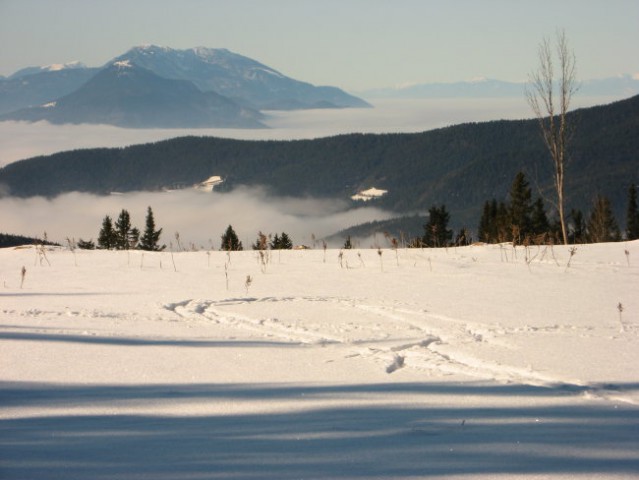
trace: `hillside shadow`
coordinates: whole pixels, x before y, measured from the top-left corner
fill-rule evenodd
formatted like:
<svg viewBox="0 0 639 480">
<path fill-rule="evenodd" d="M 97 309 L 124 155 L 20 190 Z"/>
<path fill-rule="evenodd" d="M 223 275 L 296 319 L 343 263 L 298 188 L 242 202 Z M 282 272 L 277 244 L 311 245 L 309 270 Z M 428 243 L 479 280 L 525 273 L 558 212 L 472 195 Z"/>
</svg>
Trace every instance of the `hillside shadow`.
<svg viewBox="0 0 639 480">
<path fill-rule="evenodd" d="M 233 384 L 130 386 L 61 386 L 52 384 L 6 383 L 0 385 L 0 406 L 63 409 L 67 412 L 79 407 L 94 407 L 106 413 L 98 415 L 64 413 L 2 420 L 0 434 L 0 475 L 4 479 L 31 478 L 65 479 L 104 478 L 197 478 L 274 479 L 323 478 L 327 479 L 406 478 L 480 474 L 491 475 L 636 475 L 639 471 L 639 408 L 600 402 L 584 402 L 566 389 L 472 383 L 419 383 L 328 386 Z M 280 406 L 275 413 L 189 415 L 191 405 L 213 403 L 217 411 L 236 411 L 227 405 L 239 405 L 248 400 L 259 401 L 261 406 Z M 117 414 L 118 407 L 171 406 L 171 415 Z M 394 400 L 401 393 L 412 394 L 410 403 L 397 404 Z M 315 407 L 312 400 L 330 400 L 330 406 Z M 556 396 L 558 402 L 535 401 L 541 397 Z M 481 406 L 472 406 L 468 394 L 479 398 Z M 636 383 L 619 386 L 627 390 L 638 390 Z M 376 404 L 362 404 L 362 400 L 375 396 Z M 450 396 L 451 407 L 446 406 L 442 396 Z"/>
</svg>

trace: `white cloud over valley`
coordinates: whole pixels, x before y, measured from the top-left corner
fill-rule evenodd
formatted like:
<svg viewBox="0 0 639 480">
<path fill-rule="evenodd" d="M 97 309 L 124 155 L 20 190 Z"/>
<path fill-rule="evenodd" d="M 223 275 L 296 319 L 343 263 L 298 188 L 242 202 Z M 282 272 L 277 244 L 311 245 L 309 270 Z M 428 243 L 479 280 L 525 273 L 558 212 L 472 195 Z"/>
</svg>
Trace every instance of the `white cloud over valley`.
<svg viewBox="0 0 639 480">
<path fill-rule="evenodd" d="M 374 100 L 374 108 L 358 109 L 326 109 L 283 112 L 267 112 L 266 123 L 271 129 L 127 129 L 106 125 L 52 125 L 46 122 L 29 123 L 21 122 L 0 122 L 0 167 L 19 160 L 41 155 L 47 155 L 66 150 L 105 147 L 123 147 L 135 144 L 153 142 L 187 135 L 223 137 L 252 140 L 287 140 L 316 138 L 348 133 L 376 133 L 419 132 L 464 122 L 522 118 L 530 116 L 529 108 L 523 99 L 482 99 Z"/>
<path fill-rule="evenodd" d="M 171 242 L 176 245 L 175 233 L 179 233 L 181 244 L 185 247 L 193 245 L 199 248 L 219 248 L 220 237 L 228 225 L 232 225 L 247 249 L 256 240 L 258 231 L 266 233 L 288 233 L 296 244 L 311 245 L 313 236 L 319 239 L 355 224 L 377 220 L 391 218 L 392 214 L 377 208 L 368 206 L 348 210 L 346 202 L 324 199 L 275 197 L 267 194 L 263 189 L 242 187 L 228 193 L 205 193 L 192 190 L 183 190 L 164 193 L 154 192 L 137 192 L 118 195 L 98 196 L 76 192 L 62 195 L 50 200 L 40 197 L 24 199 L 10 197 L 0 198 L 0 210 L 2 214 L 2 232 L 41 237 L 46 232 L 48 239 L 62 243 L 68 238 L 96 239 L 104 216 L 109 215 L 115 220 L 122 209 L 129 210 L 133 224 L 143 231 L 147 207 L 152 206 L 157 228 L 163 228 L 161 242 L 167 245 Z"/>
</svg>

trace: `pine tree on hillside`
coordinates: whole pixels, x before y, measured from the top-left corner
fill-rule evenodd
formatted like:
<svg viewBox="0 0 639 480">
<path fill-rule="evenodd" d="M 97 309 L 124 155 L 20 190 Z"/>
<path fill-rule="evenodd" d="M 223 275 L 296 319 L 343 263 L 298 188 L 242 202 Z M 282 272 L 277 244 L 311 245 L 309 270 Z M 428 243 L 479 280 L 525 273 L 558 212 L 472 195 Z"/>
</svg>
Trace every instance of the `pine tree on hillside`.
<svg viewBox="0 0 639 480">
<path fill-rule="evenodd" d="M 503 201 L 498 203 L 496 199 L 485 203 L 479 227 L 479 240 L 488 243 L 495 243 L 508 241 L 512 240 L 512 233 L 511 220 L 509 208 Z"/>
<path fill-rule="evenodd" d="M 497 205 L 495 217 L 495 227 L 496 233 L 495 240 L 498 242 L 508 242 L 512 241 L 512 227 L 509 207 L 501 200 Z"/>
<path fill-rule="evenodd" d="M 103 220 L 101 229 L 98 236 L 98 247 L 102 249 L 111 249 L 116 248 L 116 235 L 113 226 L 111 218 L 107 214 Z"/>
<path fill-rule="evenodd" d="M 445 247 L 451 242 L 453 234 L 452 230 L 448 229 L 448 224 L 450 217 L 443 204 L 440 208 L 434 206 L 429 209 L 429 222 L 423 226 L 425 231 L 422 240 L 425 246 L 432 247 Z"/>
<path fill-rule="evenodd" d="M 572 209 L 569 216 L 569 243 L 574 244 L 585 243 L 587 239 L 586 236 L 586 229 L 587 229 L 583 213 L 580 210 Z"/>
<path fill-rule="evenodd" d="M 147 213 L 144 232 L 140 240 L 139 247 L 141 250 L 152 251 L 161 251 L 166 247 L 165 245 L 159 246 L 159 239 L 163 229 L 155 230 L 155 223 L 153 213 L 151 208 L 149 205 Z"/>
<path fill-rule="evenodd" d="M 602 195 L 598 195 L 595 200 L 593 210 L 591 213 L 587 226 L 587 235 L 588 241 L 592 243 L 611 242 L 620 240 L 620 234 L 618 226 L 611 209 L 610 201 Z"/>
<path fill-rule="evenodd" d="M 531 219 L 531 233 L 534 235 L 539 235 L 550 232 L 550 224 L 548 220 L 542 199 L 538 197 L 536 201 L 532 206 Z"/>
<path fill-rule="evenodd" d="M 289 249 L 293 249 L 293 244 L 289 236 L 284 232 L 282 232 L 281 235 L 275 234 L 270 244 L 270 248 L 274 250 Z"/>
<path fill-rule="evenodd" d="M 291 238 L 284 232 L 283 231 L 280 237 L 280 249 L 291 249 L 293 248 L 293 244 Z"/>
<path fill-rule="evenodd" d="M 492 234 L 491 229 L 494 223 L 494 219 L 491 213 L 491 202 L 486 201 L 483 207 L 478 228 L 478 237 L 481 242 L 491 243 L 492 239 Z M 495 205 L 495 211 L 496 209 L 496 202 L 494 199 Z"/>
<path fill-rule="evenodd" d="M 278 233 L 275 233 L 270 243 L 269 242 L 269 247 L 274 250 L 279 249 L 280 242 L 280 238 Z"/>
<path fill-rule="evenodd" d="M 126 250 L 136 247 L 139 236 L 139 229 L 131 227 L 130 215 L 128 211 L 123 208 L 114 226 L 115 236 L 115 248 L 121 250 Z"/>
<path fill-rule="evenodd" d="M 628 203 L 626 217 L 626 240 L 632 240 L 639 239 L 639 209 L 637 199 L 637 188 L 635 184 L 631 184 L 628 193 Z"/>
<path fill-rule="evenodd" d="M 521 241 L 530 235 L 532 231 L 531 226 L 531 216 L 533 208 L 531 202 L 531 190 L 523 172 L 519 172 L 516 176 L 512 184 L 510 192 L 510 201 L 509 212 L 511 232 L 511 239 L 517 243 L 521 243 Z"/>
<path fill-rule="evenodd" d="M 244 249 L 236 233 L 233 229 L 230 224 L 221 238 L 221 250 L 226 251 L 240 251 Z"/>
</svg>

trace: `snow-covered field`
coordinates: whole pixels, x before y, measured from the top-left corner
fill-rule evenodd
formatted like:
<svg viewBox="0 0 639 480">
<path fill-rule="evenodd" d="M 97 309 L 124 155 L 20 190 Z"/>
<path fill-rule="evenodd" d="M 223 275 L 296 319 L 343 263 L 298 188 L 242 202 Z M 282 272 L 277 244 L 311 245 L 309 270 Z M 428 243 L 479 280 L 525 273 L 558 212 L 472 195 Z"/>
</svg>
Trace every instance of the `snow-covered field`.
<svg viewBox="0 0 639 480">
<path fill-rule="evenodd" d="M 0 249 L 0 479 L 202 479 L 639 478 L 639 242 L 578 246 L 569 266 L 569 248 L 486 246 L 442 249 L 388 250 L 315 250 L 271 252 L 269 263 L 261 264 L 256 251 L 159 253 L 14 249 Z"/>
</svg>

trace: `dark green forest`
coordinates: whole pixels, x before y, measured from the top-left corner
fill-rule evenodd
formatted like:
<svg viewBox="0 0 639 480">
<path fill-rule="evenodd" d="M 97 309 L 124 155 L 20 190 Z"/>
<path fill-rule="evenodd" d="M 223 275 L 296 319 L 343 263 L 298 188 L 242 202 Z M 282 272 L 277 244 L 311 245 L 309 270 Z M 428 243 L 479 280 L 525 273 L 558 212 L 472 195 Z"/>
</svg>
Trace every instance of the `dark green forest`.
<svg viewBox="0 0 639 480">
<path fill-rule="evenodd" d="M 12 247 L 26 245 L 59 245 L 59 244 L 45 240 L 36 238 L 19 235 L 12 234 L 0 233 L 0 248 Z"/>
<path fill-rule="evenodd" d="M 103 193 L 188 187 L 213 175 L 223 176 L 224 182 L 216 191 L 228 191 L 239 185 L 263 185 L 276 195 L 348 198 L 358 191 L 372 187 L 388 190 L 388 194 L 372 203 L 399 213 L 424 213 L 433 205 L 446 205 L 454 229 L 466 226 L 475 229 L 487 199 L 506 199 L 513 179 L 518 172 L 524 172 L 536 196 L 543 197 L 552 217 L 552 164 L 542 140 L 536 119 L 463 124 L 416 134 L 351 134 L 311 140 L 281 141 L 250 141 L 203 137 L 182 137 L 160 142 L 123 148 L 75 150 L 18 161 L 0 169 L 0 192 L 19 197 L 40 195 L 51 197 L 70 191 Z M 566 172 L 566 207 L 587 211 L 598 194 L 609 197 L 615 216 L 624 217 L 627 187 L 632 183 L 639 183 L 639 96 L 608 105 L 576 110 L 569 114 L 573 132 Z"/>
</svg>

